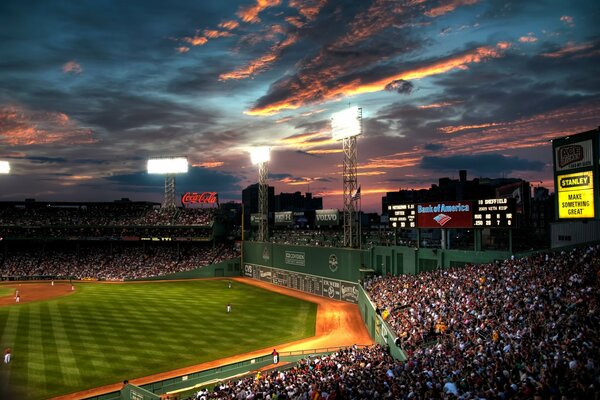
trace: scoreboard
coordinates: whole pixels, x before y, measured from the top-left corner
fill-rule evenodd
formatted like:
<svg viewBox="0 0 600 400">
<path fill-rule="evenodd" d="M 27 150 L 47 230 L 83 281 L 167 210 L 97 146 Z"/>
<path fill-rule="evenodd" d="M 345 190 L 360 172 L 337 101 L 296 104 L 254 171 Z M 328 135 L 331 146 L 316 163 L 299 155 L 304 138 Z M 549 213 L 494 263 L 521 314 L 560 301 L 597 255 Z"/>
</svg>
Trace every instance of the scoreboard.
<svg viewBox="0 0 600 400">
<path fill-rule="evenodd" d="M 514 226 L 515 222 L 515 203 L 514 199 L 504 198 L 497 198 L 493 199 L 486 199 L 474 201 L 473 218 L 473 226 L 476 228 L 509 228 Z"/>
<path fill-rule="evenodd" d="M 417 223 L 416 208 L 415 204 L 399 204 L 397 205 L 388 205 L 388 212 L 389 226 L 393 228 L 417 228 Z"/>
</svg>

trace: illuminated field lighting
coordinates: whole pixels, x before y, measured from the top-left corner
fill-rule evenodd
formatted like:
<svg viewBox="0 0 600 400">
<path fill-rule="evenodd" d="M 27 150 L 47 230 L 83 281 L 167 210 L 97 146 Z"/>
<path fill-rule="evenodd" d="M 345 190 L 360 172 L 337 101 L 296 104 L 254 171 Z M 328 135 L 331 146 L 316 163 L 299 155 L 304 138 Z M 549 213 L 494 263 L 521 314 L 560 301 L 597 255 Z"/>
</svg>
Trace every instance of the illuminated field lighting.
<svg viewBox="0 0 600 400">
<path fill-rule="evenodd" d="M 342 139 L 362 134 L 362 109 L 356 106 L 344 110 L 333 114 L 331 120 L 331 132 L 333 140 L 342 140 Z"/>
<path fill-rule="evenodd" d="M 0 161 L 0 174 L 6 174 L 10 173 L 10 165 L 8 161 Z"/>
<path fill-rule="evenodd" d="M 182 157 L 176 158 L 163 158 L 149 159 L 147 163 L 147 169 L 149 174 L 167 174 L 188 173 L 188 163 L 187 159 Z"/>
<path fill-rule="evenodd" d="M 257 147 L 250 151 L 251 161 L 253 165 L 256 165 L 264 163 L 270 161 L 270 148 L 268 147 Z"/>
</svg>

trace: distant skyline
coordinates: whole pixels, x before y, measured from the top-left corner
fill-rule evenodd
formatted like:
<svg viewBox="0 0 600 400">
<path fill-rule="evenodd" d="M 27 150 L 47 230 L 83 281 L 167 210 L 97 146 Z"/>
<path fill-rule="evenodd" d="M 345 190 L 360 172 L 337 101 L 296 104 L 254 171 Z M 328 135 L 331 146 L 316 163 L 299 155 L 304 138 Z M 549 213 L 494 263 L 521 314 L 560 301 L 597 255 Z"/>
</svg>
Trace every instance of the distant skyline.
<svg viewBox="0 0 600 400">
<path fill-rule="evenodd" d="M 316 0 L 182 1 L 175 4 L 162 1 L 7 1 L 0 2 L 0 159 L 11 162 L 12 174 L 0 177 L 0 201 L 34 198 L 51 201 L 110 201 L 124 197 L 141 201 L 162 201 L 163 178 L 146 174 L 146 158 L 169 155 L 186 155 L 192 164 L 189 174 L 177 178 L 177 191 L 217 191 L 221 201 L 241 200 L 241 190 L 258 179 L 247 152 L 251 146 L 271 145 L 270 182 L 276 193 L 301 191 L 324 197 L 324 208 L 341 208 L 341 144 L 330 139 L 329 117 L 352 104 L 363 108 L 364 134 L 358 139 L 359 177 L 364 211 L 379 211 L 384 192 L 429 187 L 443 177 L 458 179 L 458 170 L 466 168 L 469 177 L 517 177 L 553 189 L 551 139 L 593 129 L 600 125 L 600 34 L 598 1 L 404 0 Z"/>
</svg>

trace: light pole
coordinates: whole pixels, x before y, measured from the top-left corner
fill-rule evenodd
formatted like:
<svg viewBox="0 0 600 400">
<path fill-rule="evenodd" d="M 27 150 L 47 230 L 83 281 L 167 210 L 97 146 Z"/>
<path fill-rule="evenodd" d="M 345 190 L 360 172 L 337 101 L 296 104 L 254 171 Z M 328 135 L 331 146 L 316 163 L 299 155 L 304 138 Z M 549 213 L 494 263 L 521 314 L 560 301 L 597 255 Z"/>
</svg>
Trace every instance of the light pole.
<svg viewBox="0 0 600 400">
<path fill-rule="evenodd" d="M 361 198 L 360 187 L 357 181 L 357 136 L 362 134 L 362 108 L 355 106 L 333 114 L 331 120 L 331 131 L 333 140 L 342 140 L 344 157 L 343 162 L 343 207 L 344 247 L 359 247 L 361 238 L 357 219 L 358 213 L 358 202 Z"/>
<path fill-rule="evenodd" d="M 260 218 L 259 224 L 258 241 L 264 242 L 268 240 L 268 187 L 267 183 L 268 171 L 268 163 L 270 160 L 270 151 L 269 147 L 257 147 L 250 152 L 252 165 L 257 165 L 259 178 L 258 187 L 258 211 Z"/>
<path fill-rule="evenodd" d="M 152 158 L 147 161 L 147 170 L 149 174 L 161 174 L 165 175 L 165 187 L 163 207 L 168 208 L 176 208 L 175 197 L 175 174 L 186 173 L 188 172 L 188 160 L 184 157 L 165 157 L 163 158 Z"/>
</svg>

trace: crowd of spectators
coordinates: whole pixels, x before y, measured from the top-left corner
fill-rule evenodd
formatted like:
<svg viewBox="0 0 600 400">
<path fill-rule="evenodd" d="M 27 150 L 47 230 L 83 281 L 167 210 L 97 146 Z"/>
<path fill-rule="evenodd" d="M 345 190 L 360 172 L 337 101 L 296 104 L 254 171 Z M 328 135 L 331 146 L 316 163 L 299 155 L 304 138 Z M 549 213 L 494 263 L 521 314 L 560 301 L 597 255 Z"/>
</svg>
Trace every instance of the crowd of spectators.
<svg viewBox="0 0 600 400">
<path fill-rule="evenodd" d="M 305 358 L 290 369 L 279 369 L 254 376 L 222 383 L 210 390 L 203 389 L 194 396 L 195 400 L 234 399 L 348 400 L 389 399 L 597 399 L 600 395 L 600 359 L 598 331 L 600 321 L 598 312 L 600 251 L 599 246 L 496 263 L 396 277 L 382 277 L 371 280 L 366 285 L 372 298 L 389 323 L 394 327 L 407 354 L 406 361 L 394 360 L 386 349 L 378 345 L 362 348 L 353 347 L 324 356 Z"/>
<path fill-rule="evenodd" d="M 487 398 L 535 398 L 593 398 L 599 394 L 600 370 L 597 363 L 600 359 L 598 331 L 600 324 L 598 308 L 600 247 L 589 247 L 556 254 L 543 254 L 484 265 L 471 265 L 463 268 L 373 279 L 365 284 L 374 303 L 397 334 L 399 343 L 409 356 L 408 364 L 414 373 L 411 384 L 423 393 L 451 382 L 457 396 Z M 420 383 L 418 377 L 426 377 Z"/>
<path fill-rule="evenodd" d="M 48 226 L 38 227 L 26 226 L 22 227 L 18 226 L 0 226 L 0 238 L 22 239 L 43 238 L 81 240 L 93 239 L 118 240 L 138 240 L 141 238 L 158 237 L 169 238 L 210 238 L 212 235 L 212 226 L 197 226 L 193 225 L 183 226 L 151 226 L 147 225 L 129 226 L 68 226 Z"/>
<path fill-rule="evenodd" d="M 339 247 L 343 245 L 343 232 L 338 230 L 294 230 L 292 231 L 284 229 L 282 230 L 275 230 L 269 240 L 274 243 L 296 245 L 320 246 L 327 247 Z"/>
<path fill-rule="evenodd" d="M 211 225 L 216 208 L 156 208 L 150 203 L 134 203 L 126 205 L 115 203 L 66 206 L 6 207 L 0 208 L 0 226 L 38 227 L 42 226 L 179 226 L 198 225 L 202 226 Z"/>
<path fill-rule="evenodd" d="M 182 246 L 164 245 L 145 246 L 137 245 L 112 245 L 84 246 L 80 248 L 60 249 L 29 249 L 25 251 L 7 252 L 6 256 L 0 262 L 0 276 L 4 278 L 13 277 L 71 277 L 75 279 L 91 279 L 114 280 L 145 278 L 164 275 L 198 268 L 240 256 L 232 244 Z"/>
</svg>

